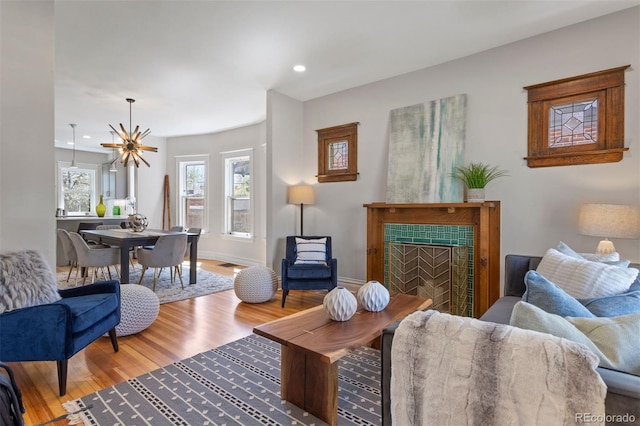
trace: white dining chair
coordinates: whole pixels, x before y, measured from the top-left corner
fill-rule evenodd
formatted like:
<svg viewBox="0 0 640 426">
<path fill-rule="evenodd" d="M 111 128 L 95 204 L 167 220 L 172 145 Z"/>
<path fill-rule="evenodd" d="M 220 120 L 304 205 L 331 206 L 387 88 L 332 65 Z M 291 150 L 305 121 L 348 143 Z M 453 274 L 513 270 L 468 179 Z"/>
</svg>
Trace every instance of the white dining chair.
<svg viewBox="0 0 640 426">
<path fill-rule="evenodd" d="M 120 247 L 91 248 L 78 233 L 71 232 L 69 235 L 76 251 L 78 267 L 85 268 L 82 284 L 85 284 L 87 278 L 90 274 L 90 268 L 93 268 L 92 277 L 92 282 L 94 282 L 98 275 L 98 270 L 102 270 L 103 277 L 106 279 L 107 275 L 109 279 L 112 279 L 111 271 L 109 267 L 114 265 L 118 277 L 119 273 L 117 267 L 120 262 Z M 107 274 L 103 273 L 106 267 Z"/>
<path fill-rule="evenodd" d="M 154 267 L 153 290 L 155 291 L 157 280 L 163 267 L 170 267 L 171 283 L 175 282 L 174 272 L 179 277 L 182 289 L 184 286 L 180 270 L 180 266 L 183 260 L 187 245 L 187 233 L 180 234 L 170 234 L 159 237 L 152 249 L 142 248 L 137 250 L 137 255 L 138 263 L 142 265 L 142 272 L 138 284 L 142 282 L 146 270 L 150 267 Z"/>
</svg>

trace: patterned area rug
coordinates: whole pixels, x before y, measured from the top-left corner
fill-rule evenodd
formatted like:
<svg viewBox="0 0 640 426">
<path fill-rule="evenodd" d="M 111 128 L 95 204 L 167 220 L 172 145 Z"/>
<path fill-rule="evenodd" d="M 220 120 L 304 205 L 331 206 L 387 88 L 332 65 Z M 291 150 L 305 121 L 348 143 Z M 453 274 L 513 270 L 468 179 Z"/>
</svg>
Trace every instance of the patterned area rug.
<svg viewBox="0 0 640 426">
<path fill-rule="evenodd" d="M 327 424 L 292 404 L 280 399 L 280 345 L 265 338 L 253 334 L 247 337 L 97 392 L 64 404 L 65 409 L 71 413 L 86 407 L 92 407 L 79 414 L 69 415 L 70 424 L 78 424 L 104 426 L 171 425 L 320 425 Z M 339 360 L 339 380 L 338 425 L 379 425 L 381 421 L 380 372 L 380 360 L 379 351 L 363 346 Z"/>
<path fill-rule="evenodd" d="M 182 276 L 185 289 L 182 289 L 178 277 L 175 278 L 175 283 L 172 284 L 170 279 L 169 268 L 164 268 L 158 279 L 155 291 L 159 298 L 161 304 L 187 299 L 231 289 L 233 288 L 233 278 L 202 270 L 197 270 L 197 279 L 195 284 L 189 284 L 189 268 L 183 266 L 182 271 Z M 74 270 L 68 283 L 66 284 L 67 272 L 62 272 L 57 274 L 57 281 L 60 289 L 75 287 Z M 141 284 L 151 289 L 153 285 L 153 271 L 150 267 L 146 272 Z M 141 271 L 141 267 L 137 266 L 135 271 L 130 268 L 130 283 L 137 283 L 139 279 Z M 81 285 L 81 279 L 79 279 L 77 285 Z M 91 282 L 88 278 L 86 282 Z"/>
</svg>

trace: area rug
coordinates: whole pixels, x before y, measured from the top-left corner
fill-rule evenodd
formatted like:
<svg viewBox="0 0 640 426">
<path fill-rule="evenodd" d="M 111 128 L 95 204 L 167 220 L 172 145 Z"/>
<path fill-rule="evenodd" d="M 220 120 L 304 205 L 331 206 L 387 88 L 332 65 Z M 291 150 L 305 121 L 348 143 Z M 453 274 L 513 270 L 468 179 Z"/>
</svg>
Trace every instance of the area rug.
<svg viewBox="0 0 640 426">
<path fill-rule="evenodd" d="M 69 414 L 90 406 L 87 410 L 69 416 L 70 423 L 99 426 L 178 425 L 322 425 L 326 423 L 280 398 L 280 345 L 263 337 L 253 334 L 249 336 L 75 400 L 63 404 Z M 379 351 L 362 346 L 339 360 L 339 384 L 338 425 L 379 425 L 381 421 L 380 372 L 380 360 Z"/>
<path fill-rule="evenodd" d="M 182 276 L 185 289 L 182 289 L 178 277 L 175 278 L 175 283 L 172 284 L 170 279 L 169 268 L 164 268 L 160 275 L 156 284 L 156 292 L 161 304 L 187 299 L 231 289 L 233 288 L 233 277 L 224 276 L 203 270 L 197 270 L 196 280 L 196 284 L 189 284 L 189 267 L 182 266 Z M 60 289 L 75 287 L 74 270 L 68 283 L 66 284 L 67 272 L 62 272 L 57 274 L 57 281 Z M 153 271 L 151 268 L 146 272 L 141 284 L 152 290 L 153 285 Z M 137 266 L 135 271 L 130 268 L 130 283 L 137 283 L 139 279 L 141 271 L 141 267 Z M 77 285 L 81 285 L 81 279 L 79 279 Z"/>
</svg>

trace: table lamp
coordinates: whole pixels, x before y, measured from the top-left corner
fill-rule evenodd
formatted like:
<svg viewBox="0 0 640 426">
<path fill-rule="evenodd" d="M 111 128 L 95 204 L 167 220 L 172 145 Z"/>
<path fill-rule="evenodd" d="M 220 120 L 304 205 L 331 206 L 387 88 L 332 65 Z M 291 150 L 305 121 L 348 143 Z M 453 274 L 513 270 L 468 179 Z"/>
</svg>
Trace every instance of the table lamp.
<svg viewBox="0 0 640 426">
<path fill-rule="evenodd" d="M 300 236 L 303 236 L 303 205 L 306 204 L 311 204 L 311 205 L 315 203 L 315 192 L 312 186 L 304 185 L 297 185 L 293 186 L 290 186 L 288 190 L 288 204 L 300 204 L 300 212 L 301 217 L 300 226 Z"/>
<path fill-rule="evenodd" d="M 613 244 L 608 238 L 640 239 L 640 207 L 628 205 L 600 204 L 583 204 L 580 211 L 578 223 L 579 233 L 585 235 L 605 238 L 597 245 L 596 254 L 603 255 L 615 252 L 615 248 Z"/>
</svg>

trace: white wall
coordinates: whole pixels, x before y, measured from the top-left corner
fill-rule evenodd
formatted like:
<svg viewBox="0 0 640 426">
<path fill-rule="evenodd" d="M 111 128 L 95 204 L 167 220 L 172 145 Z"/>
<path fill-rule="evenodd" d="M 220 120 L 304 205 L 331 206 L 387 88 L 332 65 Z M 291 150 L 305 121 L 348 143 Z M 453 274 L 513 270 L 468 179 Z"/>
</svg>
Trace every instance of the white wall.
<svg viewBox="0 0 640 426">
<path fill-rule="evenodd" d="M 51 184 L 55 176 L 54 145 L 54 1 L 5 2 L 1 1 L 0 8 L 0 89 L 1 95 L 0 106 L 0 250 L 11 250 L 27 248 L 37 249 L 44 254 L 51 266 L 55 265 L 56 242 L 55 225 L 55 194 Z"/>
<path fill-rule="evenodd" d="M 142 163 L 137 169 L 133 165 L 137 198 L 136 199 L 136 211 L 141 214 L 147 217 L 149 222 L 148 227 L 151 229 L 163 229 L 162 222 L 164 191 L 164 177 L 166 173 L 167 153 L 168 142 L 163 138 L 155 137 L 151 135 L 144 139 L 144 144 L 158 148 L 158 153 L 144 152 L 144 158 L 150 163 L 150 167 Z M 172 215 L 172 219 L 176 217 Z"/>
<path fill-rule="evenodd" d="M 562 240 L 579 251 L 594 252 L 599 238 L 578 235 L 576 227 L 577 208 L 586 202 L 640 205 L 640 163 L 639 100 L 640 6 L 628 10 L 440 65 L 309 101 L 304 103 L 303 156 L 290 164 L 302 164 L 300 180 L 316 183 L 317 163 L 317 129 L 358 121 L 358 180 L 354 182 L 316 184 L 317 200 L 313 208 L 305 209 L 305 233 L 333 235 L 334 255 L 339 259 L 339 277 L 364 281 L 366 277 L 366 212 L 362 204 L 385 200 L 388 145 L 388 115 L 392 109 L 461 93 L 468 94 L 466 161 L 482 161 L 507 169 L 511 176 L 491 183 L 486 190 L 487 199 L 502 200 L 502 253 L 540 254 Z M 529 169 L 523 159 L 527 154 L 527 93 L 522 87 L 619 66 L 632 64 L 626 76 L 625 144 L 630 149 L 619 163 Z M 624 258 L 640 262 L 640 243 L 636 240 L 616 240 L 615 245 Z M 272 211 L 285 207 L 281 200 L 275 199 Z"/>
<path fill-rule="evenodd" d="M 281 270 L 281 259 L 285 256 L 286 246 L 286 235 L 298 235 L 299 223 L 298 210 L 299 206 L 287 204 L 287 186 L 305 183 L 312 184 L 314 179 L 302 179 L 305 162 L 301 161 L 304 157 L 302 141 L 303 103 L 274 91 L 268 91 L 267 96 L 267 171 L 268 181 L 267 196 L 269 201 L 267 212 L 267 238 L 266 253 L 267 265 L 274 269 L 279 275 Z"/>
<path fill-rule="evenodd" d="M 265 215 L 266 208 L 265 135 L 265 122 L 240 128 L 212 134 L 168 138 L 166 150 L 166 173 L 170 176 L 171 190 L 172 217 L 175 225 L 177 220 L 176 199 L 177 201 L 176 156 L 209 155 L 208 197 L 210 202 L 209 213 L 209 230 L 201 236 L 198 247 L 199 257 L 220 260 L 247 265 L 265 265 L 266 224 Z M 250 239 L 243 239 L 222 235 L 224 214 L 223 195 L 223 164 L 221 153 L 253 148 L 253 163 L 254 183 L 252 195 L 256 214 L 254 225 L 254 237 Z"/>
</svg>

